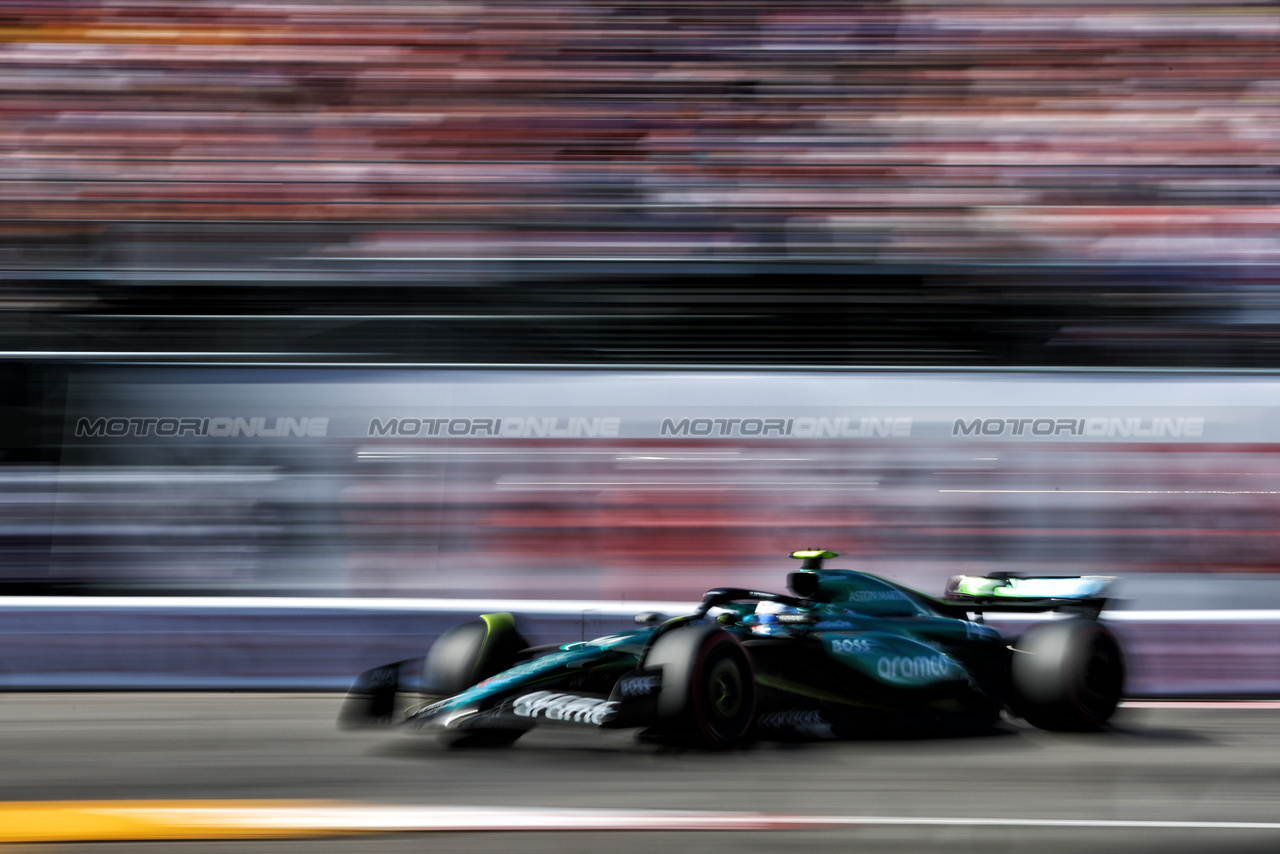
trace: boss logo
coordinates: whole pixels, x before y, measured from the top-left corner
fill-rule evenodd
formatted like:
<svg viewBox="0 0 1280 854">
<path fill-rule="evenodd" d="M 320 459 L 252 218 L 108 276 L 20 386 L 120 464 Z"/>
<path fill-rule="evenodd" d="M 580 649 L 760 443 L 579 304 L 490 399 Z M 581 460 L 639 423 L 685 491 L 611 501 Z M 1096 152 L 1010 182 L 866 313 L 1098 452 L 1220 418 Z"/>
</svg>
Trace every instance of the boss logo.
<svg viewBox="0 0 1280 854">
<path fill-rule="evenodd" d="M 874 642 L 863 639 L 837 639 L 832 641 L 831 646 L 833 652 L 849 654 L 870 652 L 874 647 Z"/>
<path fill-rule="evenodd" d="M 624 678 L 619 682 L 618 689 L 619 693 L 625 697 L 647 696 L 657 690 L 660 685 L 660 677 L 655 674 L 650 675 L 641 675 Z"/>
</svg>

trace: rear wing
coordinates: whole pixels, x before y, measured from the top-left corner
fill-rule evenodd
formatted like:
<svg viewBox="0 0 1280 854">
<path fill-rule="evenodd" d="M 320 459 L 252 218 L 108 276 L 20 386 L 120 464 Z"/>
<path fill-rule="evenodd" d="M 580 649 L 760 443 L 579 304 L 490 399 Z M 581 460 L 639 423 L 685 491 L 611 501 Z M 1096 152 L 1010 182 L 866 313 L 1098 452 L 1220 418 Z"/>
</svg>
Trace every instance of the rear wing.
<svg viewBox="0 0 1280 854">
<path fill-rule="evenodd" d="M 953 576 L 946 585 L 945 598 L 949 610 L 961 609 L 973 613 L 994 612 L 1015 613 L 1061 611 L 1096 618 L 1108 602 L 1107 590 L 1116 579 L 1111 576 L 1041 576 L 1021 577 L 1003 574 L 989 576 Z"/>
</svg>

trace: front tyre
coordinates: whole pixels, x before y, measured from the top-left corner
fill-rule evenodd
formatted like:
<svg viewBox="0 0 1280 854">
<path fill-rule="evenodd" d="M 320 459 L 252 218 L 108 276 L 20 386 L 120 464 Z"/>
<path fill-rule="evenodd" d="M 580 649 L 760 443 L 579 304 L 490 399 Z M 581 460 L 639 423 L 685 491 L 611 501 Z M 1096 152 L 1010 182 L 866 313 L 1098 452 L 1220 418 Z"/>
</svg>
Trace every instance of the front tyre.
<svg viewBox="0 0 1280 854">
<path fill-rule="evenodd" d="M 431 647 L 423 664 L 422 683 L 423 693 L 438 696 L 453 696 L 488 678 L 513 667 L 517 662 L 521 651 L 528 648 L 528 643 L 515 629 L 514 618 L 509 614 L 486 614 L 481 620 L 457 625 L 442 634 Z M 446 739 L 452 747 L 498 747 L 510 745 L 526 731 L 521 729 L 470 729 L 451 732 Z"/>
<path fill-rule="evenodd" d="M 659 730 L 665 733 L 668 741 L 688 741 L 716 750 L 730 749 L 742 743 L 750 733 L 755 720 L 756 698 L 753 669 L 745 649 L 735 637 L 713 626 L 677 628 L 660 636 L 650 649 L 645 659 L 645 667 L 662 666 L 662 680 L 657 702 Z"/>
<path fill-rule="evenodd" d="M 1015 711 L 1035 727 L 1057 731 L 1087 731 L 1101 729 L 1113 713 L 1122 695 L 1124 679 L 1124 662 L 1118 642 L 1109 630 L 1093 620 L 1071 619 L 1063 621 L 1036 624 L 1023 633 L 1015 645 L 1010 665 Z"/>
<path fill-rule="evenodd" d="M 527 641 L 516 631 L 513 617 L 509 614 L 486 614 L 478 621 L 464 623 L 454 626 L 441 635 L 431 647 L 424 661 L 422 678 L 424 694 L 442 696 L 452 696 L 515 665 L 520 652 L 528 647 Z"/>
</svg>

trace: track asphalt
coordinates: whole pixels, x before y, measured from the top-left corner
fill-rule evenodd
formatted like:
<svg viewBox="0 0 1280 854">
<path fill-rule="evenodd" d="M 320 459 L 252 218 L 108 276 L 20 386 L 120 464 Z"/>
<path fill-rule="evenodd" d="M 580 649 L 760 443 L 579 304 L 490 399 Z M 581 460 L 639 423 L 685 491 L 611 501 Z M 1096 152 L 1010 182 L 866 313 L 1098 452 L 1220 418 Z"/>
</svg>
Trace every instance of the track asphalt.
<svg viewBox="0 0 1280 854">
<path fill-rule="evenodd" d="M 1111 732 L 1086 735 L 1047 734 L 1010 722 L 990 736 L 791 745 L 767 744 L 723 754 L 662 750 L 636 743 L 628 733 L 540 729 L 506 750 L 451 750 L 428 738 L 387 731 L 340 732 L 333 726 L 340 698 L 330 695 L 172 694 L 10 694 L 0 695 L 0 801 L 0 838 L 9 850 L 99 852 L 127 850 L 135 840 L 149 840 L 146 852 L 351 851 L 548 851 L 738 850 L 758 844 L 776 852 L 841 846 L 893 852 L 956 851 L 1203 851 L 1256 852 L 1280 850 L 1280 706 L 1274 703 L 1137 704 L 1121 711 Z"/>
</svg>

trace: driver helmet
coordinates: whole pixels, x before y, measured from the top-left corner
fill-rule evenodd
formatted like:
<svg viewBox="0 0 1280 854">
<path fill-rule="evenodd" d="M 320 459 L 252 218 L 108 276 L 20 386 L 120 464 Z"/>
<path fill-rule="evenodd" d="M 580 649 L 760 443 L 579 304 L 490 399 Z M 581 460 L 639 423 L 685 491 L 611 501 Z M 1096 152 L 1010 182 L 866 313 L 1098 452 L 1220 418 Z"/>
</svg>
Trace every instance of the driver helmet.
<svg viewBox="0 0 1280 854">
<path fill-rule="evenodd" d="M 801 613 L 799 609 L 781 602 L 767 600 L 759 602 L 751 620 L 751 632 L 758 635 L 769 636 L 784 635 L 788 633 L 786 626 L 778 620 L 779 615 Z"/>
</svg>

